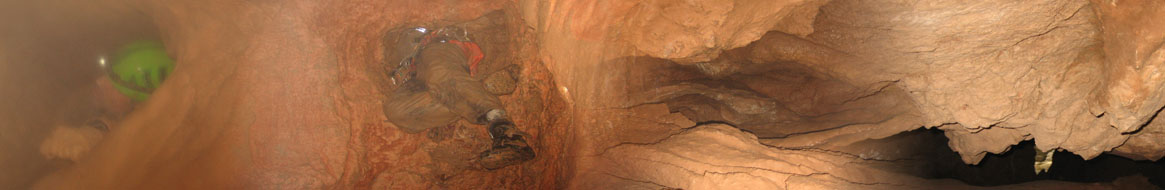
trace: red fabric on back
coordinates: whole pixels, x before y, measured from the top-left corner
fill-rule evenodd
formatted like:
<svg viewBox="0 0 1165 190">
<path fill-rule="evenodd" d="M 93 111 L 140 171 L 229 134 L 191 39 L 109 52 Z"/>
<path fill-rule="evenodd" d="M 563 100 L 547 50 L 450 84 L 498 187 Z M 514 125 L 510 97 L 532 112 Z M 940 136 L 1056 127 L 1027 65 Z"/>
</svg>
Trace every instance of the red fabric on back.
<svg viewBox="0 0 1165 190">
<path fill-rule="evenodd" d="M 484 55 L 480 47 L 476 43 L 472 42 L 461 41 L 455 40 L 450 40 L 449 43 L 455 44 L 461 47 L 464 53 L 467 57 L 469 62 L 469 68 L 471 76 L 476 76 L 478 64 L 484 59 Z"/>
</svg>

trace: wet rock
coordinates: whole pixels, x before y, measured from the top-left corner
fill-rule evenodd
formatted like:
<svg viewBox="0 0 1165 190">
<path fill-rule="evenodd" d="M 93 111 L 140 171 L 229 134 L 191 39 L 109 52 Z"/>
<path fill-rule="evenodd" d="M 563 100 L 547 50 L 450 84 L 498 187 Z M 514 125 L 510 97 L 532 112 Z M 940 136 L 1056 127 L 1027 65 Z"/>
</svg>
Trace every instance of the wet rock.
<svg viewBox="0 0 1165 190">
<path fill-rule="evenodd" d="M 518 71 L 521 67 L 516 65 L 512 65 L 505 68 L 506 69 L 495 72 L 491 74 L 482 81 L 485 86 L 486 90 L 495 95 L 508 95 L 514 92 L 516 87 L 519 76 Z"/>
<path fill-rule="evenodd" d="M 615 4 L 610 16 L 627 16 L 611 26 L 595 26 L 623 31 L 618 38 L 633 44 L 636 49 L 654 57 L 672 59 L 687 63 L 708 61 L 717 57 L 721 51 L 746 45 L 758 39 L 767 31 L 779 31 L 803 36 L 813 32 L 812 23 L 819 7 L 829 1 L 821 0 L 789 0 L 767 1 L 743 0 L 721 1 L 690 1 L 669 0 L 665 1 L 611 1 L 603 3 Z"/>
<path fill-rule="evenodd" d="M 541 100 L 535 99 L 536 100 L 525 101 L 521 101 L 522 107 L 523 105 L 524 110 L 533 111 L 543 111 L 545 107 L 545 103 Z M 526 87 L 526 93 L 530 93 L 527 95 L 530 97 L 541 97 L 542 95 L 538 86 L 533 84 Z"/>
<path fill-rule="evenodd" d="M 1104 44 L 1103 53 L 1105 66 L 1103 70 L 1109 75 L 1104 77 L 1104 89 L 1097 92 L 1099 100 L 1090 107 L 1096 115 L 1104 112 L 1108 124 L 1117 128 L 1120 132 L 1125 133 L 1137 130 L 1152 118 L 1165 104 L 1165 76 L 1159 74 L 1165 65 L 1165 35 L 1159 31 L 1165 30 L 1165 15 L 1165 2 L 1148 0 L 1092 0 L 1092 7 L 1101 29 L 1100 39 Z"/>
<path fill-rule="evenodd" d="M 426 144 L 424 148 L 430 159 L 427 177 L 436 181 L 448 180 L 449 176 L 456 175 L 464 170 L 473 169 L 473 161 L 478 157 L 479 153 L 489 147 L 490 140 L 487 135 L 482 135 L 483 131 L 480 127 L 465 126 L 465 122 L 459 122 L 445 127 L 431 129 L 431 134 L 436 134 L 430 137 L 436 136 L 439 140 Z"/>
<path fill-rule="evenodd" d="M 1144 127 L 1138 132 L 1134 134 L 1123 144 L 1113 149 L 1112 153 L 1136 160 L 1148 160 L 1152 161 L 1159 160 L 1165 156 L 1165 142 L 1161 142 L 1165 137 L 1165 121 L 1161 121 L 1161 119 L 1154 119 L 1150 124 Z"/>
<path fill-rule="evenodd" d="M 654 142 L 621 144 L 607 149 L 599 154 L 582 158 L 582 162 L 587 164 L 570 188 L 579 189 L 807 189 L 932 189 L 965 188 L 963 183 L 951 180 L 929 180 L 881 170 L 869 166 L 888 161 L 869 160 L 853 155 L 809 149 L 776 149 L 758 143 L 756 137 L 731 126 L 716 124 L 696 126 Z M 993 187 L 991 188 L 1014 189 L 1064 188 L 1070 189 L 1151 187 L 1144 177 L 1120 178 L 1116 182 L 1103 184 L 1044 181 Z"/>
<path fill-rule="evenodd" d="M 945 130 L 965 162 L 974 163 L 985 154 L 1002 152 L 1019 140 L 1034 140 L 1039 149 L 1063 149 L 1089 158 L 1108 150 L 1137 159 L 1161 158 L 1161 124 L 1147 123 L 1165 103 L 1159 67 L 1163 64 L 1161 2 L 1148 0 L 918 1 L 869 0 L 591 1 L 551 0 L 486 1 L 305 1 L 271 2 L 233 1 L 156 3 L 149 1 L 86 1 L 93 4 L 123 3 L 127 5 L 76 6 L 66 14 L 31 12 L 35 22 L 16 22 L 11 43 L 0 44 L 1 60 L 20 71 L 56 71 L 74 64 L 32 69 L 10 65 L 39 63 L 41 57 L 24 57 L 23 45 L 67 35 L 30 35 L 72 32 L 34 27 L 58 19 L 148 17 L 182 65 L 138 112 L 129 116 L 88 159 L 40 181 L 43 188 L 74 189 L 118 189 L 361 188 L 394 189 L 473 188 L 545 189 L 575 186 L 665 188 L 714 188 L 724 184 L 773 189 L 877 189 L 956 187 L 959 183 L 902 177 L 866 167 L 871 161 L 834 152 L 830 148 L 924 126 Z M 507 12 L 499 19 L 465 25 L 471 28 L 499 24 L 505 29 L 474 28 L 493 63 L 515 63 L 524 69 L 492 72 L 485 80 L 491 93 L 500 94 L 520 127 L 537 136 L 539 157 L 526 164 L 488 172 L 460 170 L 469 152 L 447 131 L 431 136 L 404 134 L 383 119 L 384 64 L 380 43 L 386 30 L 426 24 L 453 25 L 501 9 Z M 52 96 L 41 96 L 57 83 L 14 79 L 76 75 L 6 72 L 3 94 L 51 102 Z M 694 67 L 696 74 L 648 66 L 647 62 Z M 1047 188 L 1111 186 L 1054 182 L 1033 184 Z M 805 69 L 757 72 L 774 65 L 799 65 Z M 31 51 L 71 50 L 72 40 L 67 46 L 39 48 Z M 31 104 L 14 110 L 44 113 Z M 116 18 L 77 23 L 118 23 Z M 39 91 L 35 93 L 10 92 L 8 87 Z M 22 113 L 3 112 L 5 118 L 20 118 Z M 105 7 L 130 15 L 100 15 L 110 13 Z"/>
</svg>

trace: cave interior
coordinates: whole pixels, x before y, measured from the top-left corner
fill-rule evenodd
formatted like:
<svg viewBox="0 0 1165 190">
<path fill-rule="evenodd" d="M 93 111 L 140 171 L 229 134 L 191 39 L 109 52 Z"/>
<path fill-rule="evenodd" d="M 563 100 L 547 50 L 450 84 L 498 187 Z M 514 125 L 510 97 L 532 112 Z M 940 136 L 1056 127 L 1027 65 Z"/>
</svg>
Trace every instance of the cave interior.
<svg viewBox="0 0 1165 190">
<path fill-rule="evenodd" d="M 913 0 L 642 0 L 620 1 L 516 0 L 385 1 L 366 0 L 262 2 L 226 0 L 191 2 L 156 0 L 48 0 L 0 3 L 0 100 L 0 189 L 322 189 L 472 189 L 491 187 L 506 189 L 1059 189 L 1159 189 L 1165 186 L 1165 122 L 1155 120 L 1165 104 L 1165 18 L 1165 2 L 1154 0 L 917 1 Z M 418 27 L 461 27 L 486 55 L 473 78 L 498 97 L 516 126 L 530 135 L 536 159 L 493 171 L 477 166 L 477 155 L 491 146 L 484 126 L 463 119 L 418 133 L 405 132 L 384 117 L 384 104 L 395 87 L 390 71 L 399 61 L 386 53 L 398 32 Z M 111 103 L 119 95 L 100 88 L 106 62 L 122 44 L 143 39 L 161 41 L 177 67 L 145 102 Z M 93 118 L 119 106 L 131 109 L 100 130 L 71 131 L 91 124 Z"/>
</svg>

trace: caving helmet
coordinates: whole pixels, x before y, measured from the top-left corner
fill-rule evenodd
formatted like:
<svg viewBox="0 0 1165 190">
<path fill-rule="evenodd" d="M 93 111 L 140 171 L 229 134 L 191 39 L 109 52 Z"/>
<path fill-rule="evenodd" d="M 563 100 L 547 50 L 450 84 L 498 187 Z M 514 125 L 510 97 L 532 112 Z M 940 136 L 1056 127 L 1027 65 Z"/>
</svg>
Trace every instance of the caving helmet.
<svg viewBox="0 0 1165 190">
<path fill-rule="evenodd" d="M 132 42 L 120 48 L 115 56 L 112 65 L 106 65 L 103 58 L 101 62 L 113 83 L 115 88 L 121 93 L 138 102 L 145 101 L 155 89 L 157 89 L 166 78 L 174 70 L 174 60 L 167 54 L 165 49 L 159 41 L 146 40 Z"/>
</svg>

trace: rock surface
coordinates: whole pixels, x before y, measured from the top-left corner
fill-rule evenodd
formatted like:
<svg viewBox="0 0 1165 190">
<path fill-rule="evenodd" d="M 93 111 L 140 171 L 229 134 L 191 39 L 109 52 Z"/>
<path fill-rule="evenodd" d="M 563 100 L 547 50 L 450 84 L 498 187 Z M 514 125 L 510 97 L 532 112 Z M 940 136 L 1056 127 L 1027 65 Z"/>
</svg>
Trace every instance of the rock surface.
<svg viewBox="0 0 1165 190">
<path fill-rule="evenodd" d="M 515 73 L 518 73 L 518 67 L 507 67 L 507 69 L 495 72 L 482 79 L 482 82 L 486 90 L 495 95 L 507 95 L 513 93 L 516 87 L 516 83 L 518 78 Z"/>
<path fill-rule="evenodd" d="M 665 188 L 854 189 L 969 188 L 954 180 L 927 180 L 878 167 L 893 155 L 865 153 L 851 145 L 923 127 L 942 129 L 965 163 L 977 163 L 988 154 L 1002 153 L 1021 141 L 1032 139 L 1041 150 L 1061 149 L 1089 158 L 1108 152 L 1136 159 L 1156 160 L 1165 155 L 1165 124 L 1153 120 L 1165 103 L 1165 86 L 1158 70 L 1165 62 L 1165 18 L 1165 4 L 1151 0 L 912 1 L 902 0 L 777 0 L 679 1 L 617 0 L 289 1 L 98 1 L 54 0 L 36 3 L 0 3 L 5 28 L 0 49 L 0 87 L 0 94 L 23 99 L 0 101 L 0 127 L 4 127 L 2 150 L 17 156 L 0 157 L 0 165 L 43 176 L 34 187 L 48 189 L 300 189 L 467 189 L 489 187 L 513 189 L 658 189 Z M 405 134 L 383 118 L 384 92 L 394 89 L 384 70 L 393 63 L 384 53 L 385 34 L 407 26 L 464 26 L 486 51 L 481 73 L 493 73 L 500 99 L 518 127 L 534 136 L 533 145 L 539 156 L 534 161 L 493 171 L 474 168 L 471 158 L 486 146 L 484 129 L 464 122 L 420 134 Z M 93 29 L 136 19 L 147 24 L 123 27 L 154 29 L 178 62 L 177 69 L 151 99 L 114 128 L 91 153 L 72 165 L 60 167 L 19 156 L 37 154 L 23 139 L 43 140 L 50 130 L 38 128 L 66 106 L 56 101 L 72 91 L 49 87 L 92 82 L 91 75 L 44 77 L 79 65 L 97 51 L 76 44 L 105 47 L 124 37 Z M 1022 189 L 1106 189 L 1144 186 L 1144 178 L 1130 177 L 1107 183 L 1032 182 L 1003 187 Z M 33 179 L 0 175 L 0 188 L 27 188 Z M 69 31 L 92 31 L 109 39 L 81 37 Z M 56 9 L 59 2 L 89 5 Z M 63 52 L 73 57 L 43 52 Z"/>
<path fill-rule="evenodd" d="M 754 136 L 728 125 L 713 124 L 696 126 L 654 142 L 621 144 L 604 150 L 598 154 L 583 160 L 593 160 L 592 168 L 583 168 L 570 188 L 577 189 L 948 189 L 952 188 L 975 189 L 944 180 L 927 180 L 881 170 L 869 167 L 880 160 L 867 159 L 844 153 L 807 149 L 786 149 L 761 145 Z M 1099 189 L 1152 188 L 1143 178 L 1131 177 L 1112 184 L 1088 184 L 1057 182 L 1038 182 L 990 187 L 990 189 L 1033 189 L 1044 188 Z"/>
</svg>

